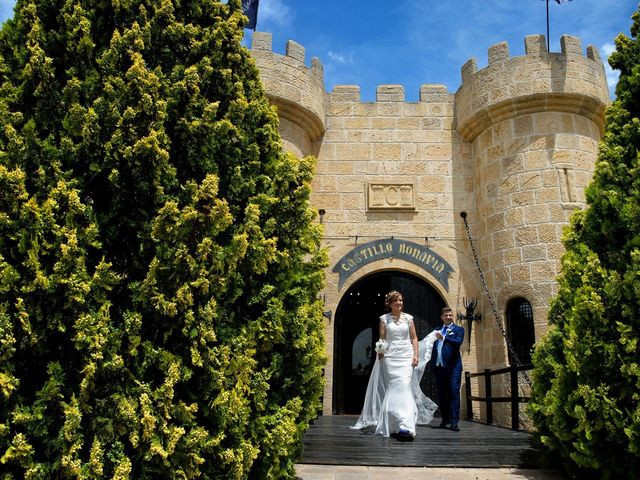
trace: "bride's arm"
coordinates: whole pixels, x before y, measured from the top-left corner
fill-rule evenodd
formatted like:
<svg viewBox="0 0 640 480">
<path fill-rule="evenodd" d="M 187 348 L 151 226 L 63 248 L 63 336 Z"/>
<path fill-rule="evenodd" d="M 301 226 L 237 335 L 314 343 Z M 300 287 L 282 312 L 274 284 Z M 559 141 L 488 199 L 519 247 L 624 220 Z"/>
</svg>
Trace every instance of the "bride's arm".
<svg viewBox="0 0 640 480">
<path fill-rule="evenodd" d="M 413 367 L 418 365 L 418 342 L 415 327 L 413 320 L 411 320 L 409 324 L 409 329 L 411 341 L 413 349 L 413 354 L 412 363 Z"/>
<path fill-rule="evenodd" d="M 386 340 L 386 326 L 384 321 L 382 317 L 380 318 L 379 327 L 379 339 L 382 340 Z M 379 351 L 378 355 L 378 359 L 382 359 L 384 357 L 384 353 Z"/>
</svg>

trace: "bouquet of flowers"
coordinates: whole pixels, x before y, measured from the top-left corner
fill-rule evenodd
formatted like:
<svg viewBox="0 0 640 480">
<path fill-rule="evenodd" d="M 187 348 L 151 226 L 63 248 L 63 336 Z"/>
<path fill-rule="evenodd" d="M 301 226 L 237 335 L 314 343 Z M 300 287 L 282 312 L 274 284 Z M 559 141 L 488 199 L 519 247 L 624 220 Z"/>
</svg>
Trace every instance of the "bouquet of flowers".
<svg viewBox="0 0 640 480">
<path fill-rule="evenodd" d="M 375 351 L 378 353 L 385 353 L 388 349 L 388 342 L 384 339 L 380 339 L 376 342 L 375 347 Z"/>
</svg>

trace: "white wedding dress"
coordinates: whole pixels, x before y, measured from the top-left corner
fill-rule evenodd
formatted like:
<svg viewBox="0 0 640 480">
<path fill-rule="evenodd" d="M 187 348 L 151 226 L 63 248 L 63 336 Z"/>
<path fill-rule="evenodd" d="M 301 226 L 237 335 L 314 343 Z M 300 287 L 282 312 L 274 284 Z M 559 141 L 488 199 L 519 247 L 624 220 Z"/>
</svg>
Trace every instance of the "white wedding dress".
<svg viewBox="0 0 640 480">
<path fill-rule="evenodd" d="M 438 406 L 421 391 L 420 382 L 427 363 L 430 359 L 433 346 L 436 340 L 435 330 L 419 342 L 419 363 L 417 367 L 412 367 L 413 349 L 410 339 L 409 326 L 413 319 L 411 315 L 402 313 L 397 323 L 389 313 L 380 317 L 380 321 L 385 323 L 388 349 L 381 360 L 376 357 L 367 388 L 362 412 L 353 428 L 359 429 L 372 426 L 376 426 L 375 433 L 388 437 L 403 428 L 415 436 L 417 424 L 429 424 Z"/>
</svg>

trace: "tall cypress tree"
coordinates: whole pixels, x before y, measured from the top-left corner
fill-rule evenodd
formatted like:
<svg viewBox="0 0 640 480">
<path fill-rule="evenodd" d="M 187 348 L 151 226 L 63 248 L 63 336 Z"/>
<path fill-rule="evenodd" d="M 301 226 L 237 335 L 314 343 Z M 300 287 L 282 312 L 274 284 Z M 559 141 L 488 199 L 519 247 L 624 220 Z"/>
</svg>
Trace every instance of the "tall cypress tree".
<svg viewBox="0 0 640 480">
<path fill-rule="evenodd" d="M 319 248 L 320 232 L 307 201 L 315 164 L 312 158 L 297 159 L 282 152 L 274 110 L 269 106 L 250 55 L 241 45 L 244 22 L 239 0 L 123 0 L 18 0 L 14 17 L 0 32 L 0 460 L 2 478 L 292 478 L 304 431 L 319 408 L 324 357 L 322 309 L 318 299 L 327 258 Z"/>
<path fill-rule="evenodd" d="M 632 39 L 621 34 L 616 40 L 616 51 L 610 58 L 610 65 L 621 72 L 615 100 L 607 111 L 605 135 L 600 147 L 594 177 L 586 192 L 588 208 L 573 215 L 570 227 L 565 236 L 566 253 L 563 258 L 558 293 L 552 304 L 549 316 L 551 327 L 534 353 L 534 384 L 531 407 L 541 440 L 564 460 L 563 464 L 573 476 L 600 478 L 640 478 L 640 219 L 640 24 L 640 10 L 633 15 Z"/>
</svg>

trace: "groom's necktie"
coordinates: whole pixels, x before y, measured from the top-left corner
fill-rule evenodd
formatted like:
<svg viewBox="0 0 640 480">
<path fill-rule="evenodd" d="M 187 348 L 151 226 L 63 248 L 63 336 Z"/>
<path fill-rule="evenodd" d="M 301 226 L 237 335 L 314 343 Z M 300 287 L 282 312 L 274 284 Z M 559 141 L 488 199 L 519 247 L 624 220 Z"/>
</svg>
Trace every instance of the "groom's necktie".
<svg viewBox="0 0 640 480">
<path fill-rule="evenodd" d="M 442 350 L 444 342 L 444 338 L 442 340 L 438 340 L 437 349 L 437 354 L 436 366 L 444 366 L 443 360 L 442 357 Z M 447 328 L 448 327 L 444 326 L 441 331 L 441 333 L 443 337 L 447 334 L 446 333 Z"/>
</svg>

